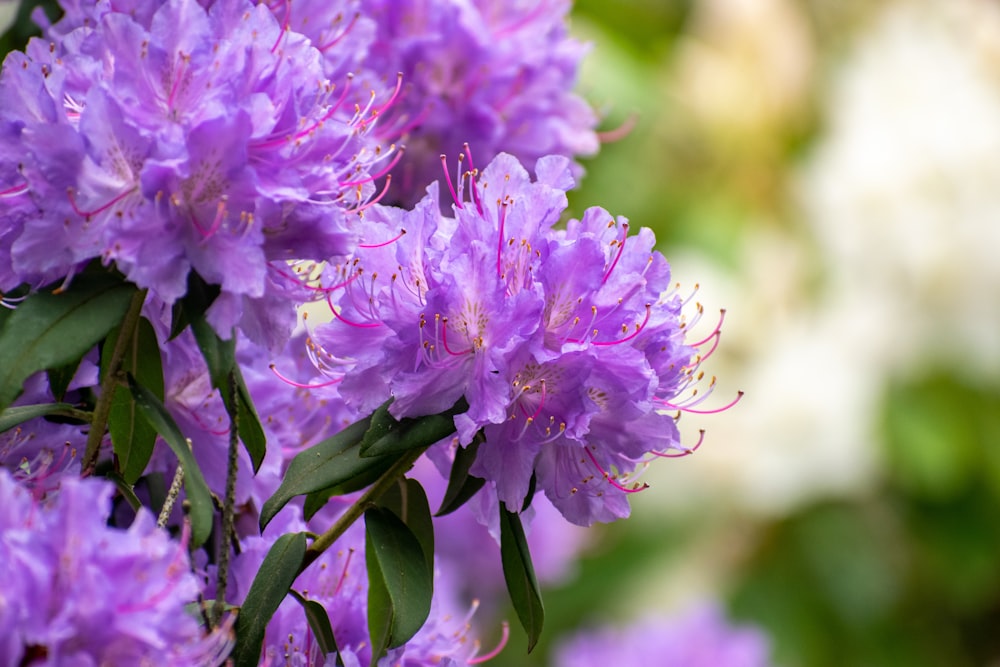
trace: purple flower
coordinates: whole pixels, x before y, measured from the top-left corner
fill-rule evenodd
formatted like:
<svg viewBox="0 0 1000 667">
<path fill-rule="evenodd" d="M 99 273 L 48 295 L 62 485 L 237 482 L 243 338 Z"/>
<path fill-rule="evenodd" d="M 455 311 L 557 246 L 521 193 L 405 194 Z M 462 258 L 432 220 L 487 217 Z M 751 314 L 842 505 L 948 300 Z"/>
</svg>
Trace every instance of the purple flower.
<svg viewBox="0 0 1000 667">
<path fill-rule="evenodd" d="M 77 475 L 80 470 L 80 458 L 85 450 L 86 434 L 84 425 L 61 423 L 40 417 L 22 423 L 0 434 L 0 468 L 9 471 L 19 483 L 30 490 L 35 498 L 43 498 L 48 491 L 56 489 L 65 475 Z M 23 385 L 21 394 L 13 405 L 18 406 L 54 403 L 55 399 L 49 385 L 47 374 L 41 371 L 29 377 Z M 95 349 L 83 359 L 73 379 L 68 385 L 64 402 L 71 402 L 75 391 L 81 388 L 88 388 L 98 383 L 97 352 Z"/>
<path fill-rule="evenodd" d="M 595 207 L 560 231 L 554 227 L 566 205 L 565 192 L 573 183 L 567 158 L 547 157 L 537 162 L 534 181 L 512 156 L 500 155 L 476 178 L 468 171 L 454 188 L 454 219 L 441 216 L 433 192 L 411 211 L 376 207 L 369 212 L 365 240 L 354 254 L 329 264 L 325 291 L 335 319 L 312 334 L 331 366 L 341 365 L 343 399 L 363 414 L 392 396 L 391 413 L 398 418 L 439 413 L 464 398 L 469 408 L 454 418 L 460 444 L 468 445 L 480 429 L 486 435 L 471 472 L 491 482 L 500 501 L 510 508 L 520 508 L 533 479 L 566 518 L 581 525 L 628 516 L 628 494 L 638 490 L 629 473 L 655 457 L 684 454 L 672 413 L 698 410 L 687 394 L 699 383 L 699 365 L 711 352 L 696 357 L 697 346 L 717 342 L 718 327 L 707 339 L 692 344 L 684 337 L 691 324 L 681 312 L 684 302 L 670 281 L 670 269 L 647 228 L 630 237 L 628 222 Z M 465 201 L 457 192 L 470 192 Z"/>
<path fill-rule="evenodd" d="M 142 510 L 128 530 L 109 528 L 105 522 L 111 509 L 112 484 L 100 481 L 64 477 L 59 490 L 39 502 L 6 472 L 0 469 L 0 577 L 6 584 L 0 600 L 0 661 L 6 665 L 117 664 L 219 665 L 230 649 L 227 629 L 205 635 L 196 618 L 185 610 L 186 605 L 196 601 L 202 588 L 197 577 L 190 571 L 185 538 L 175 543 L 164 530 L 156 528 L 152 515 Z"/>
<path fill-rule="evenodd" d="M 329 81 L 324 74 L 324 57 L 304 36 L 281 24 L 267 8 L 242 0 L 217 0 L 206 9 L 195 0 L 139 1 L 113 11 L 109 3 L 74 6 L 64 21 L 49 28 L 59 42 L 31 41 L 26 52 L 9 54 L 0 79 L 0 138 L 5 154 L 21 155 L 12 176 L 0 183 L 0 248 L 10 249 L 0 260 L 0 290 L 25 282 L 36 284 L 72 276 L 81 264 L 95 257 L 117 266 L 129 279 L 169 304 L 185 295 L 190 270 L 223 289 L 207 315 L 225 337 L 238 324 L 255 340 L 278 350 L 295 324 L 292 297 L 303 297 L 301 284 L 287 275 L 287 260 L 317 260 L 354 248 L 358 215 L 376 194 L 368 168 L 390 157 L 369 136 L 392 91 L 371 95 L 365 108 L 344 103 L 353 94 L 351 80 Z"/>
<path fill-rule="evenodd" d="M 440 154 L 454 154 L 468 141 L 485 164 L 501 152 L 513 153 L 527 165 L 550 153 L 573 157 L 595 153 L 599 145 L 594 129 L 598 119 L 587 103 L 572 92 L 586 47 L 568 35 L 567 16 L 571 3 L 566 0 L 533 3 L 484 0 L 461 2 L 454 0 L 378 0 L 364 3 L 363 16 L 373 20 L 377 29 L 363 66 L 376 87 L 390 83 L 402 72 L 403 89 L 380 134 L 392 139 L 404 134 L 407 152 L 394 176 L 391 199 L 410 206 L 421 197 L 425 186 L 440 177 Z"/>
<path fill-rule="evenodd" d="M 554 667 L 602 667 L 613 664 L 630 665 L 675 665 L 687 667 L 767 667 L 771 664 L 768 638 L 761 631 L 749 626 L 732 626 L 717 607 L 705 604 L 678 617 L 647 617 L 626 628 L 605 628 L 583 631 L 565 640 L 557 647 L 553 663 Z"/>
</svg>

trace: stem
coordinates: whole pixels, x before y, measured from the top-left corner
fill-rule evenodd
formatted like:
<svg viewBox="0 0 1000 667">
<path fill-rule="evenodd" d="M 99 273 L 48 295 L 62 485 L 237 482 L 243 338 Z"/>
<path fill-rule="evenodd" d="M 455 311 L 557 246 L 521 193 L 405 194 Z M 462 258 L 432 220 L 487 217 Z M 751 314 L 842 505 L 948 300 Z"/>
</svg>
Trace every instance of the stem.
<svg viewBox="0 0 1000 667">
<path fill-rule="evenodd" d="M 115 388 L 119 380 L 118 376 L 123 358 L 137 328 L 146 294 L 146 290 L 139 290 L 134 294 L 121 324 L 120 330 L 103 378 L 100 385 L 100 393 L 95 406 L 82 464 L 82 477 L 87 477 L 93 473 L 106 429 Z"/>
<path fill-rule="evenodd" d="M 362 516 L 365 510 L 373 506 L 376 500 L 380 497 L 408 471 L 416 461 L 429 448 L 424 446 L 409 450 L 366 490 L 363 495 L 348 508 L 328 530 L 314 540 L 307 549 L 300 572 L 306 568 L 337 540 L 356 520 Z"/>
<path fill-rule="evenodd" d="M 178 466 L 157 520 L 157 526 L 161 528 L 165 527 L 174 507 L 176 500 L 179 496 L 184 478 L 184 468 L 178 460 Z M 191 447 L 191 442 L 188 438 L 188 446 Z"/>
<path fill-rule="evenodd" d="M 90 423 L 92 420 L 94 413 L 90 411 L 82 410 L 75 408 L 63 408 L 65 409 L 54 410 L 46 416 L 58 416 L 70 418 Z"/>
<path fill-rule="evenodd" d="M 238 447 L 239 437 L 238 430 L 239 404 L 237 397 L 236 375 L 234 370 L 229 371 L 229 403 L 232 407 L 230 414 L 230 424 L 226 492 L 223 508 L 222 525 L 222 542 L 218 573 L 217 592 L 212 616 L 217 623 L 221 617 L 224 606 L 235 516 L 235 490 L 238 465 Z"/>
</svg>

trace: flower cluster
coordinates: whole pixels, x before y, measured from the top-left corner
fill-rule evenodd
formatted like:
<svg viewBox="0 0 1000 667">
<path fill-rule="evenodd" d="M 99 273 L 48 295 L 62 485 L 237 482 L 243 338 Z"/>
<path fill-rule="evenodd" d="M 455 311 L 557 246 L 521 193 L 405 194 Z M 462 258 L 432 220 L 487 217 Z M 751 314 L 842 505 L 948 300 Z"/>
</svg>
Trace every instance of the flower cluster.
<svg viewBox="0 0 1000 667">
<path fill-rule="evenodd" d="M 459 178 L 459 188 L 470 192 L 466 202 L 447 181 L 455 200 L 454 218 L 442 217 L 433 191 L 411 211 L 377 206 L 368 213 L 365 240 L 353 254 L 329 266 L 325 291 L 335 320 L 316 329 L 313 337 L 331 365 L 341 364 L 341 396 L 363 413 L 392 396 L 391 413 L 398 418 L 440 413 L 464 398 L 469 408 L 454 418 L 460 443 L 467 446 L 480 430 L 486 438 L 471 472 L 495 483 L 498 497 L 509 509 L 523 506 L 533 479 L 568 520 L 583 525 L 627 516 L 629 487 L 623 476 L 649 457 L 683 453 L 674 417 L 666 413 L 693 408 L 684 396 L 700 378 L 697 345 L 716 341 L 718 330 L 699 344 L 686 343 L 687 323 L 681 312 L 685 301 L 670 284 L 670 269 L 647 228 L 630 237 L 628 222 L 595 207 L 560 231 L 554 227 L 566 205 L 565 191 L 573 184 L 568 159 L 551 157 L 537 161 L 535 182 L 514 157 L 501 154 L 476 179 L 473 166 Z"/>
<path fill-rule="evenodd" d="M 255 631 L 265 632 L 261 664 L 330 665 L 300 604 L 303 598 L 323 606 L 345 665 L 473 665 L 491 658 L 472 637 L 470 591 L 498 591 L 496 545 L 502 508 L 539 523 L 531 540 L 543 582 L 564 576 L 585 540 L 581 527 L 627 516 L 638 472 L 654 458 L 687 455 L 675 421 L 706 399 L 700 365 L 716 349 L 721 323 L 702 341 L 688 335 L 702 311 L 691 317 L 648 228 L 631 235 L 628 222 L 596 207 L 560 225 L 579 168 L 574 158 L 597 150 L 596 115 L 571 90 L 585 47 L 567 35 L 568 1 L 442 0 L 63 0 L 64 15 L 54 24 L 35 11 L 45 36 L 6 56 L 0 76 L 0 306 L 23 310 L 0 320 L 0 340 L 23 342 L 22 329 L 41 332 L 11 372 L 0 368 L 0 576 L 0 664 L 221 665 L 233 646 L 232 617 L 222 613 L 223 601 L 248 607 L 250 589 L 283 601 L 265 629 L 237 630 L 237 653 L 253 657 Z M 424 502 L 406 503 L 389 536 L 421 542 L 425 596 L 390 595 L 402 605 L 431 605 L 429 621 L 410 637 L 369 635 L 365 548 L 386 537 L 350 522 L 385 497 L 427 449 L 422 471 L 451 464 L 460 447 L 477 447 L 470 473 L 487 484 L 446 519 L 432 518 Z M 368 456 L 369 416 L 387 401 L 395 419 L 452 414 L 455 437 Z M 280 534 L 303 533 L 313 542 L 295 568 L 297 600 L 262 564 Z M 445 213 L 433 176 L 455 148 L 465 146 L 455 177 L 443 180 L 454 204 Z M 327 322 L 297 330 L 297 308 L 316 297 L 330 308 Z M 115 298 L 88 298 L 83 273 L 99 273 Z M 64 354 L 50 354 L 52 342 L 74 336 L 79 321 L 81 340 Z M 113 485 L 77 475 L 114 478 L 123 500 L 112 510 Z M 446 541 L 431 562 L 432 523 Z M 428 484 L 436 501 L 446 494 L 439 476 Z M 143 505 L 160 509 L 159 528 Z M 197 607 L 214 592 L 218 605 Z M 531 507 L 536 488 L 547 497 Z"/>
<path fill-rule="evenodd" d="M 206 9 L 195 0 L 170 0 L 165 3 L 138 3 L 134 11 L 113 11 L 109 2 L 77 8 L 49 31 L 62 37 L 57 43 L 33 39 L 25 53 L 13 52 L 6 59 L 0 84 L 0 140 L 5 158 L 0 215 L 4 253 L 0 258 L 0 290 L 24 283 L 41 284 L 72 276 L 86 261 L 99 257 L 169 304 L 185 295 L 191 270 L 222 289 L 208 316 L 223 336 L 236 324 L 257 340 L 278 347 L 294 325 L 292 290 L 298 285 L 283 277 L 286 260 L 315 259 L 351 250 L 358 233 L 354 217 L 376 193 L 369 168 L 390 156 L 368 136 L 377 116 L 391 101 L 392 89 L 371 95 L 365 108 L 343 103 L 351 92 L 351 80 L 331 81 L 324 74 L 322 54 L 304 36 L 288 29 L 264 6 L 241 0 L 219 0 Z"/>
<path fill-rule="evenodd" d="M 538 2 L 426 0 L 417 3 L 403 0 L 376 0 L 365 3 L 364 13 L 377 27 L 363 66 L 380 81 L 402 72 L 404 86 L 389 123 L 381 130 L 406 135 L 407 153 L 396 172 L 393 199 L 408 206 L 416 202 L 425 186 L 437 178 L 440 153 L 453 154 L 467 142 L 474 146 L 485 163 L 501 152 L 513 153 L 529 164 L 546 155 L 580 156 L 596 153 L 599 144 L 595 129 L 597 118 L 590 106 L 572 91 L 586 47 L 568 35 L 566 18 L 571 3 L 567 0 Z"/>
<path fill-rule="evenodd" d="M 200 666 L 221 664 L 230 647 L 227 629 L 204 635 L 195 616 L 188 614 L 184 606 L 196 601 L 203 586 L 190 570 L 185 539 L 175 543 L 163 530 L 157 528 L 151 514 L 142 509 L 128 531 L 107 527 L 114 487 L 110 483 L 64 477 L 57 492 L 40 502 L 6 472 L 0 469 L 0 573 L 5 584 L 0 599 L 0 663 L 5 665 L 52 664 L 160 664 Z"/>
</svg>

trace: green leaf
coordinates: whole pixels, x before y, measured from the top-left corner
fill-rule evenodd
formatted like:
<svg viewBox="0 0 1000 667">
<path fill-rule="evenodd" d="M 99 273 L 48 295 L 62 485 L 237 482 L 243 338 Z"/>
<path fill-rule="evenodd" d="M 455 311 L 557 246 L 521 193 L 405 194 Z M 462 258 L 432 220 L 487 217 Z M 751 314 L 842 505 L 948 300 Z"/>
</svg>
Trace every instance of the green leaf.
<svg viewBox="0 0 1000 667">
<path fill-rule="evenodd" d="M 262 531 L 279 511 L 294 497 L 335 487 L 364 474 L 370 474 L 373 469 L 386 470 L 394 460 L 388 457 L 362 458 L 359 453 L 360 443 L 369 425 L 370 417 L 366 417 L 345 428 L 335 435 L 301 452 L 293 458 L 277 491 L 264 504 L 261 510 L 260 525 Z"/>
<path fill-rule="evenodd" d="M 130 373 L 127 381 L 139 412 L 162 437 L 178 458 L 184 470 L 184 483 L 187 499 L 190 504 L 190 516 L 192 524 L 192 546 L 197 547 L 207 540 L 211 531 L 213 522 L 213 505 L 210 491 L 187 442 L 176 423 L 153 392 L 137 383 Z"/>
<path fill-rule="evenodd" d="M 192 332 L 205 360 L 210 375 L 212 386 L 220 391 L 225 396 L 229 389 L 230 373 L 236 365 L 235 356 L 236 340 L 235 335 L 226 340 L 221 338 L 211 325 L 203 318 L 197 318 L 191 322 Z"/>
<path fill-rule="evenodd" d="M 238 434 L 250 457 L 253 465 L 254 473 L 258 472 L 266 453 L 266 437 L 260 419 L 245 381 L 238 365 L 233 370 L 236 389 Z M 234 408 L 227 403 L 227 409 L 231 415 Z"/>
<path fill-rule="evenodd" d="M 302 565 L 306 549 L 306 533 L 287 533 L 278 538 L 267 554 L 250 588 L 238 614 L 235 628 L 236 644 L 230 657 L 235 667 L 257 667 L 260 659 L 267 624 L 288 593 Z"/>
<path fill-rule="evenodd" d="M 207 283 L 193 270 L 188 274 L 186 295 L 175 302 L 172 311 L 171 331 L 168 340 L 172 340 L 194 321 L 202 318 L 221 291 L 221 286 Z"/>
<path fill-rule="evenodd" d="M 468 447 L 457 447 L 449 479 L 448 485 L 440 506 L 435 516 L 444 516 L 456 510 L 464 504 L 484 486 L 485 480 L 468 474 L 470 469 L 475 460 L 479 446 L 485 439 L 483 432 L 479 430 Z"/>
<path fill-rule="evenodd" d="M 141 477 L 152 455 L 156 439 L 157 432 L 147 419 L 140 417 L 133 395 L 126 387 L 118 386 L 114 390 L 108 421 L 108 426 L 114 450 L 122 476 L 128 483 L 133 484 Z M 149 321 L 142 317 L 136 327 L 132 340 L 128 342 L 121 364 L 122 370 L 133 375 L 139 384 L 151 391 L 161 401 L 164 395 L 164 385 L 161 353 L 155 330 Z M 109 358 L 115 345 L 119 329 L 106 338 L 101 360 Z"/>
<path fill-rule="evenodd" d="M 50 390 L 54 398 L 58 401 L 62 401 L 70 383 L 75 375 L 83 357 L 72 360 L 68 363 L 58 367 L 49 369 L 47 374 Z"/>
<path fill-rule="evenodd" d="M 431 569 L 429 574 L 433 580 L 434 546 L 434 535 L 433 522 L 426 494 L 420 483 L 415 479 L 402 478 L 377 500 L 377 505 L 393 512 L 398 518 L 404 522 L 420 543 L 426 562 Z"/>
<path fill-rule="evenodd" d="M 32 419 L 43 416 L 68 410 L 73 410 L 75 406 L 65 403 L 53 403 L 49 404 L 38 404 L 10 407 L 0 412 L 0 432 L 3 432 Z"/>
<path fill-rule="evenodd" d="M 376 663 L 388 649 L 400 646 L 410 639 L 422 626 L 429 614 L 433 589 L 432 567 L 426 563 L 421 542 L 391 510 L 376 507 L 365 512 L 366 535 L 366 561 L 369 579 L 368 610 L 369 630 L 372 648 L 372 664 Z"/>
<path fill-rule="evenodd" d="M 138 512 L 142 505 L 131 484 L 124 479 L 121 475 L 113 470 L 111 470 L 104 476 L 108 479 L 113 482 L 118 490 L 126 501 L 135 512 Z"/>
<path fill-rule="evenodd" d="M 415 448 L 426 447 L 443 439 L 455 432 L 454 419 L 454 411 L 415 418 L 406 418 L 398 422 L 383 436 L 371 442 L 366 446 L 363 441 L 360 450 L 363 457 L 370 457 L 401 453 Z"/>
<path fill-rule="evenodd" d="M 235 332 L 229 340 L 223 340 L 203 317 L 199 317 L 191 322 L 192 330 L 209 370 L 212 386 L 220 392 L 228 414 L 237 425 L 238 434 L 251 459 L 255 473 L 258 471 L 266 452 L 266 440 L 259 417 L 236 360 L 236 339 Z M 232 385 L 236 388 L 236 402 L 232 401 L 231 390 Z"/>
<path fill-rule="evenodd" d="M 518 514 L 511 512 L 501 502 L 500 515 L 501 541 L 501 556 L 504 575 L 510 597 L 518 617 L 528 636 L 528 653 L 534 648 L 540 636 L 544 618 L 544 611 L 539 587 L 534 572 L 526 537 Z"/>
<path fill-rule="evenodd" d="M 106 335 L 123 318 L 136 287 L 108 273 L 86 273 L 76 277 L 69 289 L 61 293 L 43 292 L 32 294 L 8 317 L 0 334 L 0 410 L 4 409 L 20 394 L 25 380 L 37 371 L 63 366 L 80 358 Z"/>
<path fill-rule="evenodd" d="M 392 398 L 381 405 L 372 413 L 367 430 L 365 432 L 360 444 L 362 453 L 363 454 L 376 442 L 392 434 L 399 427 L 399 422 L 393 418 L 389 412 L 389 408 L 392 402 Z"/>
<path fill-rule="evenodd" d="M 325 606 L 314 600 L 309 600 L 293 589 L 289 591 L 292 596 L 304 609 L 307 620 L 321 651 L 325 657 L 332 653 L 336 656 L 335 665 L 342 666 L 343 664 L 335 639 L 332 627 Z"/>
</svg>

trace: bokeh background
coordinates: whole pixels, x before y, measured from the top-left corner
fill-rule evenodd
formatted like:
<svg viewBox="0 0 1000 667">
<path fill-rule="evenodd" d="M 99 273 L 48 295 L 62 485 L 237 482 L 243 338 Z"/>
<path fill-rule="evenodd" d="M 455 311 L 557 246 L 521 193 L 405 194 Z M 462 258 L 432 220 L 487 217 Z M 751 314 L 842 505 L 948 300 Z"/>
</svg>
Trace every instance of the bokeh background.
<svg viewBox="0 0 1000 667">
<path fill-rule="evenodd" d="M 759 626 L 771 637 L 776 664 L 787 666 L 1000 666 L 1000 223 L 1000 55 L 1000 3 L 981 0 L 577 0 L 572 30 L 593 43 L 579 89 L 602 112 L 609 139 L 570 201 L 575 214 L 594 204 L 655 230 L 677 280 L 704 305 L 706 335 L 720 307 L 727 309 L 722 344 L 707 366 L 719 379 L 714 399 L 721 406 L 742 390 L 747 394 L 735 408 L 706 418 L 687 414 L 680 422 L 691 442 L 706 427 L 705 442 L 696 455 L 652 465 L 643 478 L 652 488 L 633 496 L 633 518 L 596 529 L 580 562 L 546 590 L 546 632 L 538 648 L 525 659 L 521 632 L 491 665 L 546 665 L 560 636 L 600 623 L 625 624 L 652 611 L 677 614 L 706 600 L 718 600 L 734 620 Z M 0 53 L 23 45 L 29 29 L 26 7 L 0 0 Z"/>
</svg>

